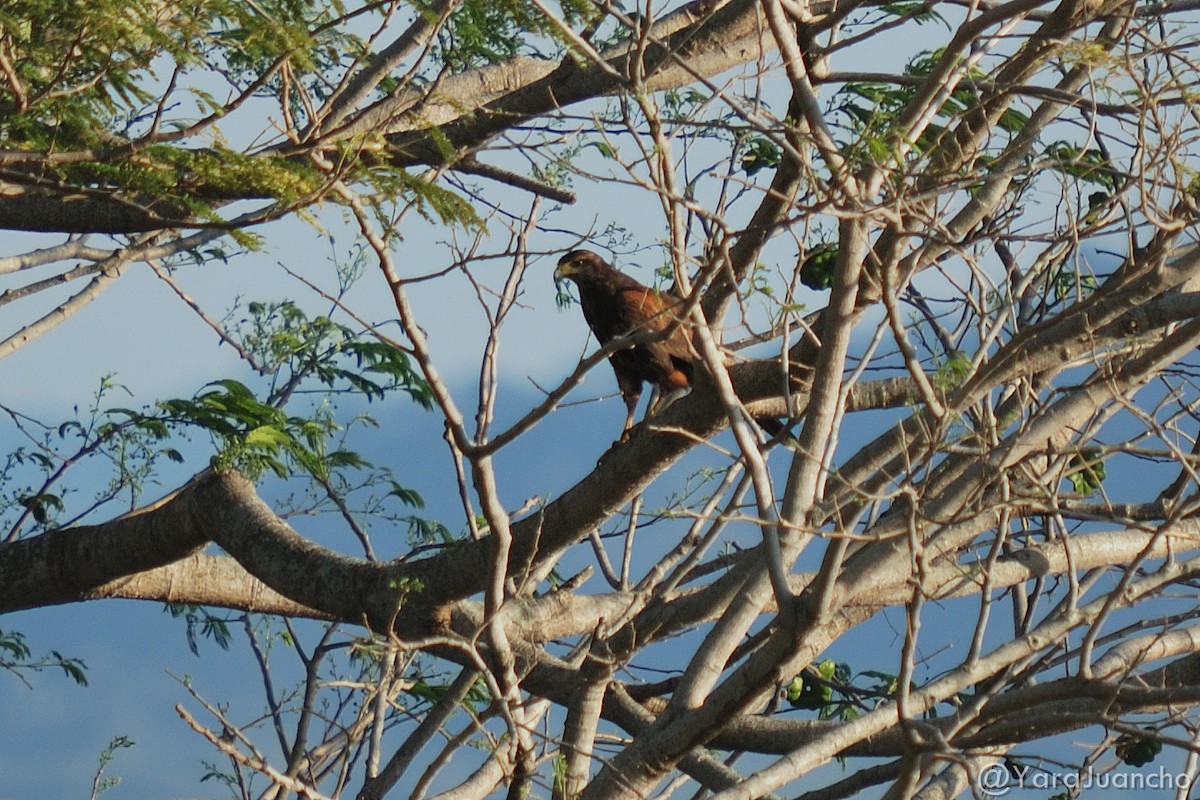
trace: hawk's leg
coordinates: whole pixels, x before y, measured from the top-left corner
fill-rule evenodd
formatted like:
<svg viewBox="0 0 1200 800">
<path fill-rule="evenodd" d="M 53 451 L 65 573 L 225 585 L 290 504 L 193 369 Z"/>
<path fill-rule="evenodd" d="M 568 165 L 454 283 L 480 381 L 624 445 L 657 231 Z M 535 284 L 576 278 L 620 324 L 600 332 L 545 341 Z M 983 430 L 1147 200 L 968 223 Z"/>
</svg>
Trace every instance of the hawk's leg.
<svg viewBox="0 0 1200 800">
<path fill-rule="evenodd" d="M 618 384 L 621 394 L 627 408 L 627 414 L 619 441 L 621 443 L 627 441 L 630 430 L 633 426 L 636 409 L 642 394 L 642 383 L 640 379 L 635 380 L 625 379 L 619 373 L 617 376 Z"/>
<path fill-rule="evenodd" d="M 655 387 L 651 396 L 646 415 L 647 418 L 660 414 L 680 398 L 689 393 L 689 387 L 675 388 L 668 392 L 664 393 L 659 387 Z"/>
</svg>

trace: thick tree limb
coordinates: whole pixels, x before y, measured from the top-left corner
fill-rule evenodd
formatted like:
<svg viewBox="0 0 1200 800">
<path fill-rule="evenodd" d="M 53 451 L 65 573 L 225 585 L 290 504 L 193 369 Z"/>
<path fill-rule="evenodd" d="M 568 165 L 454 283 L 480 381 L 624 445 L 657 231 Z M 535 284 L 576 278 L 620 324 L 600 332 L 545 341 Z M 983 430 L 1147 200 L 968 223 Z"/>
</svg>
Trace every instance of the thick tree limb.
<svg viewBox="0 0 1200 800">
<path fill-rule="evenodd" d="M 7 611 L 43 606 L 80 599 L 113 581 L 170 564 L 190 556 L 205 546 L 210 538 L 204 527 L 195 525 L 206 483 L 202 482 L 185 487 L 177 495 L 153 510 L 120 518 L 104 524 L 48 532 L 37 536 L 0 545 L 0 607 Z"/>
</svg>

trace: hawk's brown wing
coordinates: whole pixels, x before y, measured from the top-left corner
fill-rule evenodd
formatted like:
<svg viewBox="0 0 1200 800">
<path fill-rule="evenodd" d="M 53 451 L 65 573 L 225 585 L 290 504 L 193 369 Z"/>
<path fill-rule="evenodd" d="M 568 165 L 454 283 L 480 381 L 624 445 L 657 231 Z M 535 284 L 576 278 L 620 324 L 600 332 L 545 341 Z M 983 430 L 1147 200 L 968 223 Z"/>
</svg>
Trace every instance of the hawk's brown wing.
<svg viewBox="0 0 1200 800">
<path fill-rule="evenodd" d="M 623 324 L 629 334 L 646 331 L 663 332 L 675 328 L 666 338 L 638 345 L 626 352 L 629 358 L 620 359 L 625 367 L 636 371 L 640 379 L 653 383 L 666 392 L 689 387 L 692 375 L 694 355 L 687 324 L 680 325 L 676 312 L 681 301 L 673 295 L 657 292 L 647 287 L 639 285 L 622 287 L 617 290 L 616 303 Z M 614 368 L 619 367 L 614 359 Z"/>
</svg>

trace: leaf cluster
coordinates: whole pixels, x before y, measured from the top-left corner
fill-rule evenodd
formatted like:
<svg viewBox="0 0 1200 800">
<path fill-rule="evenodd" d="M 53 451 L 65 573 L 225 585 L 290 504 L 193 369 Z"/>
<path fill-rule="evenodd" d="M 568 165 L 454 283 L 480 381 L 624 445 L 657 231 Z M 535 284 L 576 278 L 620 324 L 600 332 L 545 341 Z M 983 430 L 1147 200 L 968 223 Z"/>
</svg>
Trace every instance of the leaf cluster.
<svg viewBox="0 0 1200 800">
<path fill-rule="evenodd" d="M 433 396 L 429 385 L 411 363 L 409 356 L 397 346 L 358 332 L 323 315 L 311 317 L 291 300 L 273 303 L 250 302 L 247 307 L 248 316 L 238 322 L 237 331 L 245 347 L 259 363 L 260 370 L 277 376 L 271 394 L 278 393 L 284 387 L 311 378 L 328 389 L 360 394 L 370 400 L 382 399 L 392 391 L 401 390 L 424 409 L 432 408 Z"/>
<path fill-rule="evenodd" d="M 826 659 L 811 665 L 793 678 L 784 688 L 784 697 L 792 708 L 817 711 L 819 719 L 853 720 L 882 700 L 894 698 L 899 688 L 899 677 L 892 673 L 868 669 L 854 675 L 851 665 Z M 936 717 L 936 709 L 930 709 L 925 716 Z"/>
<path fill-rule="evenodd" d="M 270 304 L 249 303 L 247 316 L 236 326 L 246 353 L 271 380 L 264 399 L 243 382 L 229 377 L 209 383 L 192 397 L 162 400 L 149 412 L 118 408 L 108 413 L 156 439 L 166 440 L 176 428 L 202 429 L 213 437 L 218 449 L 212 460 L 213 468 L 237 467 L 254 478 L 270 472 L 282 478 L 292 474 L 293 468 L 323 481 L 342 470 L 370 467 L 356 452 L 344 449 L 328 450 L 328 443 L 343 427 L 327 403 L 319 401 L 308 415 L 290 414 L 283 408 L 296 392 L 315 382 L 324 397 L 337 393 L 377 400 L 400 390 L 426 410 L 432 406 L 432 392 L 422 376 L 414 370 L 407 355 L 395 345 L 365 336 L 324 316 L 311 317 L 291 301 Z M 396 495 L 404 502 L 413 501 L 412 494 L 397 485 Z"/>
<path fill-rule="evenodd" d="M 799 270 L 799 277 L 802 284 L 811 289 L 819 291 L 824 291 L 830 289 L 834 281 L 838 252 L 838 246 L 835 242 L 820 244 L 810 249 L 801 259 Z"/>
<path fill-rule="evenodd" d="M 849 83 L 838 92 L 840 100 L 837 110 L 843 114 L 854 137 L 845 147 L 847 154 L 864 163 L 883 163 L 893 160 L 897 144 L 904 139 L 899 124 L 902 116 L 911 106 L 919 90 L 919 81 L 907 80 L 900 83 L 859 82 Z M 927 152 L 946 135 L 949 124 L 981 104 L 982 90 L 978 87 L 987 85 L 987 74 L 978 69 L 970 69 L 961 86 L 948 96 L 938 110 L 936 115 L 946 123 L 931 122 L 912 144 L 912 157 L 917 157 Z M 925 79 L 940 67 L 945 54 L 943 48 L 922 52 L 906 65 L 903 74 L 906 79 Z M 1028 123 L 1028 115 L 1009 107 L 996 122 L 996 130 L 1011 134 L 1018 132 Z"/>
<path fill-rule="evenodd" d="M 178 34 L 194 30 L 199 18 L 203 18 L 205 2 L 188 9 L 150 0 L 99 0 L 83 3 L 61 3 L 50 0 L 14 0 L 0 7 L 0 45 L 8 56 L 14 79 L 0 82 L 0 106 L 16 112 L 0 116 L 0 136 L 19 148 L 45 150 L 86 147 L 101 144 L 109 123 L 119 111 L 151 101 L 146 79 L 157 56 L 165 49 L 177 52 Z"/>
<path fill-rule="evenodd" d="M 396 169 L 388 165 L 377 165 L 363 171 L 362 180 L 381 196 L 408 203 L 425 219 L 449 226 L 455 226 L 474 231 L 484 231 L 485 225 L 473 206 L 464 197 L 453 191 L 425 180 L 402 169 Z M 446 146 L 442 155 L 448 163 L 456 160 L 457 156 L 447 142 L 435 132 L 434 142 L 442 141 Z M 377 213 L 384 227 L 391 227 L 391 221 L 381 205 Z"/>
<path fill-rule="evenodd" d="M 464 0 L 451 15 L 448 24 L 439 36 L 437 59 L 454 73 L 503 61 L 534 45 L 538 37 L 559 40 L 562 34 L 534 4 L 525 0 Z M 565 0 L 560 4 L 567 24 L 573 24 L 594 19 L 601 13 L 595 5 L 581 0 Z M 427 15 L 432 15 L 432 8 L 426 10 Z"/>
<path fill-rule="evenodd" d="M 449 688 L 449 684 L 442 682 L 432 682 L 424 679 L 420 679 L 412 684 L 408 691 L 413 696 L 430 703 L 436 703 L 445 695 Z M 477 714 L 482 712 L 489 707 L 492 702 L 492 698 L 485 682 L 482 677 L 478 677 L 466 694 L 462 702 Z"/>
<path fill-rule="evenodd" d="M 1107 477 L 1105 463 L 1100 457 L 1098 450 L 1089 450 L 1073 455 L 1069 462 L 1069 471 L 1066 476 L 1076 492 L 1083 496 L 1090 496 L 1100 489 L 1101 485 Z"/>
<path fill-rule="evenodd" d="M 794 677 L 785 687 L 784 694 L 792 708 L 807 710 L 817 710 L 819 719 L 839 718 L 845 720 L 852 719 L 859 714 L 849 691 L 853 677 L 850 665 L 827 659 L 812 665 Z"/>
<path fill-rule="evenodd" d="M 194 655 L 199 656 L 199 640 L 202 638 L 211 640 L 223 650 L 229 651 L 232 641 L 232 635 L 228 624 L 229 620 L 214 614 L 206 608 L 192 604 L 168 603 L 164 609 L 174 618 L 183 618 L 186 624 L 185 635 L 189 649 Z"/>
<path fill-rule="evenodd" d="M 1117 739 L 1115 750 L 1117 757 L 1125 764 L 1136 767 L 1141 767 L 1154 761 L 1163 748 L 1161 741 L 1154 737 L 1152 731 L 1147 732 L 1152 735 L 1144 737 L 1128 734 L 1124 734 Z"/>
<path fill-rule="evenodd" d="M 46 669 L 61 669 L 66 676 L 81 686 L 88 686 L 87 668 L 82 659 L 65 656 L 53 649 L 49 655 L 35 658 L 22 632 L 0 630 L 0 668 L 19 675 L 21 671 L 40 672 Z"/>
<path fill-rule="evenodd" d="M 28 517 L 43 528 L 69 524 L 121 496 L 127 496 L 131 508 L 135 507 L 145 486 L 159 468 L 163 459 L 182 463 L 183 455 L 176 448 L 163 446 L 159 438 L 128 419 L 116 419 L 106 407 L 113 391 L 128 391 L 109 376 L 101 380 L 90 407 L 83 411 L 76 407 L 74 417 L 54 425 L 48 425 L 9 409 L 4 410 L 29 443 L 10 451 L 0 467 L 0 495 L 6 502 L 5 511 L 19 511 L 17 518 L 11 521 L 9 536 L 16 539 Z M 103 483 L 82 511 L 75 509 L 75 518 L 62 519 L 68 508 L 69 495 L 80 491 L 63 483 L 68 472 L 87 463 L 102 462 Z"/>
<path fill-rule="evenodd" d="M 0 136 L 8 148 L 42 156 L 30 158 L 26 169 L 33 181 L 122 194 L 140 204 L 164 201 L 157 209 L 161 215 L 219 222 L 212 202 L 246 198 L 278 200 L 286 207 L 319 197 L 325 179 L 309 161 L 265 152 L 251 155 L 224 146 L 220 133 L 203 149 L 185 139 L 176 147 L 172 131 L 187 130 L 196 120 L 182 115 L 194 107 L 215 119 L 226 113 L 230 99 L 206 84 L 188 81 L 189 74 L 219 74 L 241 91 L 257 86 L 257 92 L 279 97 L 284 63 L 290 80 L 304 83 L 308 96 L 318 99 L 330 90 L 329 78 L 366 47 L 356 36 L 329 22 L 346 11 L 341 2 L 319 3 L 312 0 L 265 0 L 255 3 L 221 0 L 176 4 L 150 0 L 55 3 L 44 0 L 16 0 L 0 7 L 0 53 L 9 65 L 0 86 Z M 358 171 L 358 156 L 343 164 L 342 176 Z M 295 101 L 294 117 L 302 123 L 308 106 Z M 194 103 L 179 101 L 186 93 Z M 65 160 L 51 157 L 70 152 Z"/>
</svg>

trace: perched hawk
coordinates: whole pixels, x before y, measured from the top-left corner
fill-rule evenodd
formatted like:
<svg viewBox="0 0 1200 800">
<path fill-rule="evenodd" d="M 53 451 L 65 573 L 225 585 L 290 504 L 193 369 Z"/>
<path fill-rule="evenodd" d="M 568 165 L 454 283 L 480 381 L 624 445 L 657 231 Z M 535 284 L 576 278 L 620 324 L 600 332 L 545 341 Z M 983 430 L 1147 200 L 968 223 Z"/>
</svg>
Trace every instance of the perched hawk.
<svg viewBox="0 0 1200 800">
<path fill-rule="evenodd" d="M 664 332 L 674 326 L 673 332 L 661 339 L 636 345 L 613 353 L 609 359 L 628 410 L 622 434 L 628 434 L 645 383 L 651 383 L 665 395 L 691 385 L 694 357 L 687 326 L 679 324 L 675 312 L 681 301 L 673 295 L 650 288 L 614 268 L 596 253 L 586 250 L 574 250 L 561 257 L 554 275 L 556 281 L 567 279 L 577 284 L 583 315 L 601 346 L 620 336 L 644 332 Z"/>
</svg>

